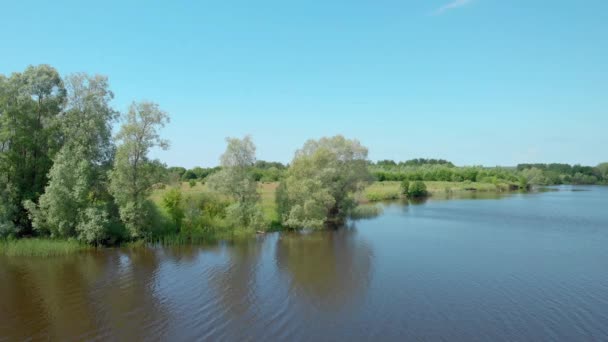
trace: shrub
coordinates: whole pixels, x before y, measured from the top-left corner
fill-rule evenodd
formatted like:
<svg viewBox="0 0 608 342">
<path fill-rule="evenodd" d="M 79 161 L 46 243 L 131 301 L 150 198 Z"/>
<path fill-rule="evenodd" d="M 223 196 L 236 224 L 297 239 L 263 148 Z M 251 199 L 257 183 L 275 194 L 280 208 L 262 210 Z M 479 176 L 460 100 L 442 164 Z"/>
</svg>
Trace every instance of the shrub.
<svg viewBox="0 0 608 342">
<path fill-rule="evenodd" d="M 415 198 L 419 197 L 423 197 L 427 195 L 427 188 L 424 182 L 420 181 L 415 181 L 410 185 L 408 193 L 408 197 Z"/>
<path fill-rule="evenodd" d="M 181 222 L 184 216 L 184 211 L 181 204 L 182 199 L 182 195 L 180 190 L 176 188 L 172 188 L 164 195 L 163 200 L 163 204 L 174 223 L 177 229 L 179 229 L 181 225 Z"/>
</svg>

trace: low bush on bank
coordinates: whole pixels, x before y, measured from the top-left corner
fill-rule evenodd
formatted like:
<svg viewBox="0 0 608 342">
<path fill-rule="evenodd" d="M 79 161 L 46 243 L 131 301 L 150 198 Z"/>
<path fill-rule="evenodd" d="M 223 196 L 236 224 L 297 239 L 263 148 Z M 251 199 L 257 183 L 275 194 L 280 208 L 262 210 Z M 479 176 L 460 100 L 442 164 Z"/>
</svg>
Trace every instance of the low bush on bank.
<svg viewBox="0 0 608 342">
<path fill-rule="evenodd" d="M 409 187 L 408 189 L 407 196 L 411 198 L 415 198 L 424 197 L 428 195 L 428 193 L 427 188 L 425 183 L 421 181 L 414 181 Z"/>
</svg>

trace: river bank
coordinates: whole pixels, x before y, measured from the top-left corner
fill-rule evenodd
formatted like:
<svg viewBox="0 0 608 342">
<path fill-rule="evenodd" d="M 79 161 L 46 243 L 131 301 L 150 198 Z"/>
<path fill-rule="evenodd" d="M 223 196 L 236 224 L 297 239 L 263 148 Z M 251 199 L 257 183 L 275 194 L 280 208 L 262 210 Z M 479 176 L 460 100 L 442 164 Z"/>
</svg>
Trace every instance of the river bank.
<svg viewBox="0 0 608 342">
<path fill-rule="evenodd" d="M 25 238 L 0 241 L 0 255 L 15 256 L 26 256 L 47 257 L 73 254 L 96 248 L 73 240 L 67 240 L 43 238 Z M 481 192 L 487 194 L 509 192 L 509 184 L 498 184 L 475 182 L 448 182 L 430 181 L 425 183 L 430 197 L 447 198 L 473 192 Z M 357 201 L 362 204 L 394 200 L 401 198 L 400 182 L 390 181 L 372 183 L 359 193 L 355 194 Z M 203 233 L 199 237 L 185 236 L 181 233 L 174 233 L 156 237 L 147 242 L 164 245 L 180 245 L 201 242 L 209 242 L 214 240 L 253 236 L 255 232 L 248 234 L 231 234 Z M 269 183 L 259 183 L 258 188 L 261 200 L 261 205 L 266 219 L 269 223 L 268 231 L 274 231 L 281 230 L 276 212 L 275 193 L 279 183 L 274 181 Z M 212 192 L 205 184 L 197 183 L 193 186 L 185 182 L 178 186 L 184 197 L 198 198 Z M 151 199 L 163 217 L 168 219 L 168 212 L 164 209 L 162 201 L 163 197 L 172 187 L 167 186 L 163 189 L 158 189 L 153 192 Z M 378 213 L 375 209 L 363 206 L 361 212 L 354 213 L 357 218 L 376 215 Z M 130 244 L 146 245 L 146 241 L 137 241 Z"/>
</svg>

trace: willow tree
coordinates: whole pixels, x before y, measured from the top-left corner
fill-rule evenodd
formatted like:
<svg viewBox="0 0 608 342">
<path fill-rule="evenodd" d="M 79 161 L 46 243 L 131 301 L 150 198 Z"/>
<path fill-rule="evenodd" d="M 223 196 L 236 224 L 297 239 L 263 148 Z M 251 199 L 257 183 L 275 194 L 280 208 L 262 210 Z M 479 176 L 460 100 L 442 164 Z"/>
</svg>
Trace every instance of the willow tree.
<svg viewBox="0 0 608 342">
<path fill-rule="evenodd" d="M 110 174 L 110 189 L 119 207 L 120 217 L 132 238 L 140 238 L 147 234 L 147 229 L 152 225 L 151 214 L 152 207 L 149 201 L 150 192 L 156 176 L 156 163 L 147 156 L 152 148 L 159 147 L 165 150 L 168 146 L 168 141 L 161 139 L 158 131 L 170 120 L 167 113 L 159 109 L 157 104 L 149 102 L 141 102 L 131 104 L 125 117 L 124 122 L 117 136 L 118 144 L 113 168 Z"/>
<path fill-rule="evenodd" d="M 60 126 L 62 147 L 54 159 L 54 163 L 49 173 L 49 182 L 39 200 L 38 207 L 32 202 L 27 203 L 34 228 L 40 232 L 49 234 L 54 237 L 69 237 L 78 235 L 82 240 L 89 242 L 100 242 L 105 236 L 106 227 L 109 222 L 109 216 L 107 210 L 109 203 L 105 185 L 105 175 L 113 154 L 113 145 L 111 139 L 112 124 L 117 117 L 117 113 L 109 104 L 113 97 L 109 87 L 107 77 L 98 75 L 94 76 L 79 73 L 68 76 L 65 81 L 68 97 L 67 106 L 61 115 Z"/>
<path fill-rule="evenodd" d="M 363 187 L 371 178 L 367 165 L 367 158 L 368 150 L 356 140 L 350 140 L 339 135 L 333 137 L 307 141 L 301 150 L 297 151 L 284 179 L 277 190 L 277 204 L 279 216 L 284 226 L 295 228 L 321 228 L 327 225 L 336 226 L 342 224 L 348 214 L 357 204 L 352 195 Z"/>
<path fill-rule="evenodd" d="M 259 195 L 257 191 L 257 183 L 252 172 L 256 159 L 255 154 L 256 148 L 249 135 L 242 139 L 234 138 L 227 138 L 227 147 L 220 160 L 222 168 L 219 172 L 215 173 L 209 177 L 208 183 L 211 188 L 230 198 L 234 202 L 227 209 L 227 217 L 235 228 L 263 229 L 265 225 L 263 215 L 259 205 Z"/>
</svg>

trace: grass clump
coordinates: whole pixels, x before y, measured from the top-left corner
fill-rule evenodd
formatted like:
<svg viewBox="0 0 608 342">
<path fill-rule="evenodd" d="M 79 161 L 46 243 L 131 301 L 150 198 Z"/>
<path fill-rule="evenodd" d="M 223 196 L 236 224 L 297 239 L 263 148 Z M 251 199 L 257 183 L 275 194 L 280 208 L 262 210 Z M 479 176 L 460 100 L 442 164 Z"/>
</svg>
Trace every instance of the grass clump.
<svg viewBox="0 0 608 342">
<path fill-rule="evenodd" d="M 0 241 L 0 254 L 13 257 L 18 256 L 25 256 L 44 257 L 68 255 L 78 253 L 93 248 L 90 246 L 74 240 L 58 240 L 35 238 L 25 238 L 27 239 L 9 240 Z"/>
</svg>

